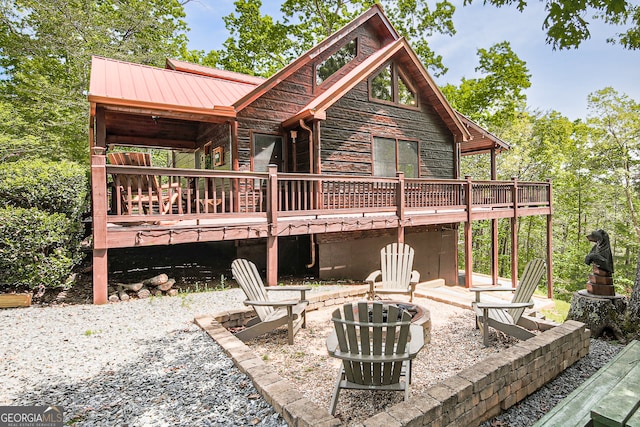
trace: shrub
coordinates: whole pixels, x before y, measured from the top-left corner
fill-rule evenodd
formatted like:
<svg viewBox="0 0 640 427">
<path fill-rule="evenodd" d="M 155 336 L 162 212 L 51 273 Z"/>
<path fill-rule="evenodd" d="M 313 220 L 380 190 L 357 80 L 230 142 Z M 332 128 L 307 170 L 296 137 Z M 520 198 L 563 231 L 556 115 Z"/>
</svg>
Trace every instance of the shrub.
<svg viewBox="0 0 640 427">
<path fill-rule="evenodd" d="M 35 208 L 28 209 L 8 207 L 0 209 L 0 283 L 15 287 L 36 288 L 41 284 L 47 287 L 55 287 L 63 285 L 78 258 L 77 244 L 78 224 L 59 212 L 51 214 Z"/>
<path fill-rule="evenodd" d="M 27 159 L 0 165 L 0 206 L 11 206 L 25 208 L 36 208 L 51 213 L 62 213 L 72 220 L 78 220 L 86 209 L 88 201 L 88 183 L 87 170 L 76 163 L 67 161 L 55 162 L 37 159 Z"/>
<path fill-rule="evenodd" d="M 35 288 L 42 284 L 48 287 L 64 286 L 73 268 L 81 259 L 79 247 L 83 229 L 81 219 L 88 206 L 88 183 L 87 170 L 76 163 L 67 161 L 55 162 L 37 159 L 27 159 L 0 165 L 0 283 L 12 287 L 21 287 Z"/>
</svg>

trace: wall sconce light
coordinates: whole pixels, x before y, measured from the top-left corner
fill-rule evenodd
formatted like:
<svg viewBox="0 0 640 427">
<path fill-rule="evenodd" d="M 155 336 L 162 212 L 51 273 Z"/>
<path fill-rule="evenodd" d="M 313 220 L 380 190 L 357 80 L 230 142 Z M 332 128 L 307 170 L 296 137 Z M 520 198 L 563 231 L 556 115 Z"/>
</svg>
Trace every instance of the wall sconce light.
<svg viewBox="0 0 640 427">
<path fill-rule="evenodd" d="M 290 136 L 292 140 L 293 143 L 295 144 L 297 136 L 297 131 L 295 130 L 291 130 L 290 132 Z"/>
</svg>

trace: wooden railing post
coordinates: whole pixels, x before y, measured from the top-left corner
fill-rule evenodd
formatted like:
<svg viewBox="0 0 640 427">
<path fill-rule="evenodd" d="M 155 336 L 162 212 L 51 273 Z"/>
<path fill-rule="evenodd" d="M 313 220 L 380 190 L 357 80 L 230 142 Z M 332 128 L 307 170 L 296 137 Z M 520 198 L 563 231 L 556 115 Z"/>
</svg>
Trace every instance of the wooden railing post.
<svg viewBox="0 0 640 427">
<path fill-rule="evenodd" d="M 519 194 L 517 177 L 512 177 L 513 184 L 512 191 L 513 215 L 511 219 L 511 245 L 512 249 L 511 258 L 511 272 L 512 286 L 513 288 L 517 287 L 518 281 L 518 200 Z"/>
<path fill-rule="evenodd" d="M 399 171 L 397 174 L 396 200 L 397 206 L 398 226 L 397 231 L 397 243 L 404 243 L 404 239 L 405 237 L 404 233 L 405 229 L 404 223 L 405 217 L 405 179 L 404 172 Z"/>
<path fill-rule="evenodd" d="M 278 218 L 278 186 L 277 165 L 269 164 L 268 169 L 267 196 L 267 211 L 266 213 L 268 226 L 267 247 L 267 286 L 276 286 L 278 275 L 278 228 L 277 224 Z"/>
<path fill-rule="evenodd" d="M 92 215 L 93 237 L 93 300 L 94 304 L 105 304 L 108 300 L 107 236 L 107 186 L 105 149 L 102 147 L 93 147 L 91 158 Z"/>
<path fill-rule="evenodd" d="M 548 193 L 549 213 L 547 216 L 547 282 L 548 298 L 553 298 L 553 272 L 552 249 L 553 245 L 552 228 L 552 216 L 553 212 L 552 201 L 552 186 L 551 179 L 547 178 L 548 188 Z"/>
<path fill-rule="evenodd" d="M 473 273 L 472 263 L 473 265 L 472 242 L 472 214 L 472 182 L 470 176 L 465 176 L 466 182 L 465 201 L 467 213 L 467 219 L 464 226 L 465 242 L 465 284 L 467 288 L 472 287 L 473 283 L 472 275 Z"/>
</svg>

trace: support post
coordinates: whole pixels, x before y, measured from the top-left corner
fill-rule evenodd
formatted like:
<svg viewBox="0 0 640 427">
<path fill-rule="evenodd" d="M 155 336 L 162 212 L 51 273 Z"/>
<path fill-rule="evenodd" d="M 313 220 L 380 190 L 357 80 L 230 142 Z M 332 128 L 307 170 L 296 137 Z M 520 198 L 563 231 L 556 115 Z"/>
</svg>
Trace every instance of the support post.
<svg viewBox="0 0 640 427">
<path fill-rule="evenodd" d="M 499 270 L 498 261 L 498 219 L 494 217 L 491 221 L 491 265 L 492 285 L 498 285 L 498 268 Z M 495 147 L 492 147 L 491 152 L 491 166 L 491 181 L 497 181 L 496 154 Z"/>
<path fill-rule="evenodd" d="M 472 287 L 473 283 L 472 275 L 473 271 L 472 237 L 472 226 L 471 222 L 472 204 L 472 184 L 470 176 L 466 176 L 466 183 L 465 200 L 467 212 L 467 219 L 464 226 L 465 242 L 465 286 L 468 288 Z"/>
<path fill-rule="evenodd" d="M 397 172 L 397 186 L 396 191 L 397 213 L 398 218 L 397 239 L 397 243 L 404 243 L 405 239 L 405 228 L 404 224 L 405 216 L 405 179 L 404 172 Z"/>
<path fill-rule="evenodd" d="M 269 164 L 268 169 L 267 198 L 267 221 L 269 225 L 269 230 L 267 238 L 267 260 L 266 264 L 267 268 L 267 286 L 276 286 L 278 279 L 278 226 L 277 222 L 278 218 L 278 188 L 277 165 Z"/>
<path fill-rule="evenodd" d="M 107 193 L 106 162 L 105 149 L 101 147 L 94 147 L 91 157 L 92 214 L 93 236 L 93 300 L 94 304 L 105 304 L 108 300 L 108 279 L 107 256 Z"/>
<path fill-rule="evenodd" d="M 549 185 L 548 190 L 549 213 L 547 216 L 547 284 L 548 298 L 553 298 L 553 268 L 552 253 L 553 243 L 552 216 L 553 212 L 552 199 L 552 186 L 551 179 L 547 179 L 548 185 Z"/>
<path fill-rule="evenodd" d="M 513 216 L 511 219 L 511 245 L 512 249 L 511 254 L 511 273 L 512 287 L 516 289 L 518 282 L 518 192 L 518 185 L 516 177 L 512 177 L 513 184 L 512 193 L 513 212 Z"/>
</svg>

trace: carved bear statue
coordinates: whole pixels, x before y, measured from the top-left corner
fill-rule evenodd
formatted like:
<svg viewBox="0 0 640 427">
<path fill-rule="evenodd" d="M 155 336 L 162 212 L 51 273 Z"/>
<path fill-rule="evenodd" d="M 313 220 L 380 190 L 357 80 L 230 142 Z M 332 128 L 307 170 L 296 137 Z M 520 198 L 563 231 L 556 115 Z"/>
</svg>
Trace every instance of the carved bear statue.
<svg viewBox="0 0 640 427">
<path fill-rule="evenodd" d="M 613 259 L 611 251 L 609 237 L 606 231 L 600 229 L 594 231 L 587 235 L 587 239 L 595 244 L 585 259 L 585 263 L 589 265 L 592 264 L 605 271 L 611 274 L 614 272 Z"/>
</svg>

